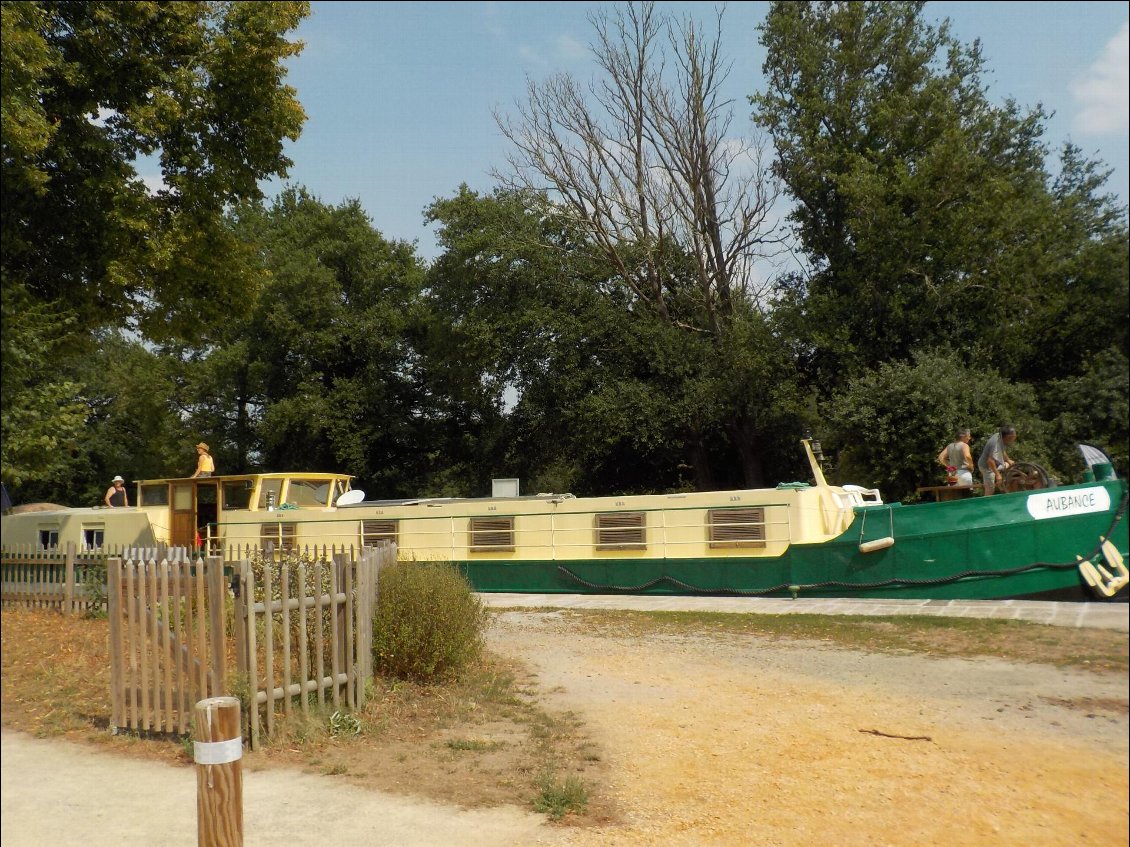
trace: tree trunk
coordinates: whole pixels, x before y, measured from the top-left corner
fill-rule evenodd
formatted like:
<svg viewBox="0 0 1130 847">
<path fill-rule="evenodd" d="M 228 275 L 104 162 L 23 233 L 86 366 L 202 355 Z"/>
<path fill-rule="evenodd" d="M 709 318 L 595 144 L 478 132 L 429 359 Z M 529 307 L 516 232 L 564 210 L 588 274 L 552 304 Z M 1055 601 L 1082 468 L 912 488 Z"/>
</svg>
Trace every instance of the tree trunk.
<svg viewBox="0 0 1130 847">
<path fill-rule="evenodd" d="M 703 491 L 715 490 L 715 486 L 704 441 L 700 434 L 692 434 L 687 441 L 687 448 L 691 467 L 694 473 L 696 490 Z"/>
<path fill-rule="evenodd" d="M 738 452 L 743 475 L 744 482 L 747 488 L 761 488 L 765 486 L 764 472 L 761 456 L 759 433 L 750 421 L 743 416 L 731 422 L 728 426 L 735 447 Z"/>
<path fill-rule="evenodd" d="M 236 392 L 236 414 L 235 439 L 237 450 L 237 466 L 233 471 L 237 473 L 246 473 L 249 465 L 248 458 L 252 445 L 252 438 L 250 417 L 248 413 L 248 382 L 246 370 L 240 370 L 238 378 L 238 384 Z"/>
</svg>

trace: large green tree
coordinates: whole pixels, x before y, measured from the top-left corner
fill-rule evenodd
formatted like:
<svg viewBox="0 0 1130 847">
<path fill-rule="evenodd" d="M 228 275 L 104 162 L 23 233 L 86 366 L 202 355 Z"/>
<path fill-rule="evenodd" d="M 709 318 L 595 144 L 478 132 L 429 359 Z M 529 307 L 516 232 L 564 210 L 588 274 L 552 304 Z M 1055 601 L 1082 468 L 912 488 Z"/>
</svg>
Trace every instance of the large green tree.
<svg viewBox="0 0 1130 847">
<path fill-rule="evenodd" d="M 89 391 L 65 384 L 104 328 L 127 328 L 153 341 L 200 335 L 211 324 L 239 313 L 250 300 L 255 278 L 244 273 L 243 246 L 223 221 L 231 205 L 260 196 L 259 181 L 287 171 L 283 140 L 296 138 L 305 117 L 292 88 L 284 84 L 284 60 L 301 48 L 285 37 L 309 11 L 304 2 L 3 2 L 1 127 L 0 275 L 4 291 L 0 366 L 35 376 L 4 378 L 2 403 L 5 432 L 2 461 L 6 478 L 51 477 L 49 448 L 64 442 L 74 448 L 73 400 Z M 147 185 L 138 170 L 146 160 L 160 173 L 161 185 Z M 31 329 L 22 325 L 55 314 L 56 326 Z M 32 444 L 44 445 L 36 460 L 26 450 Z"/>
<path fill-rule="evenodd" d="M 622 288 L 607 284 L 601 267 L 592 262 L 581 234 L 539 198 L 502 190 L 483 197 L 463 187 L 455 196 L 435 202 L 427 214 L 440 225 L 438 236 L 443 252 L 428 272 L 428 290 L 433 318 L 427 362 L 438 395 L 447 399 L 449 419 L 466 427 L 468 419 L 480 421 L 475 462 L 464 470 L 480 493 L 492 476 L 518 476 L 534 490 L 569 490 L 605 493 L 648 485 L 671 486 L 678 473 L 655 473 L 655 455 L 669 449 L 674 401 L 669 392 L 643 390 L 642 382 L 664 367 L 641 353 L 645 339 L 624 308 Z"/>
<path fill-rule="evenodd" d="M 257 466 L 270 469 L 341 470 L 355 475 L 377 495 L 416 494 L 432 425 L 417 363 L 418 303 L 424 273 L 411 244 L 386 240 L 376 229 L 355 199 L 330 207 L 299 188 L 290 188 L 267 207 L 253 205 L 239 209 L 234 229 L 241 239 L 257 246 L 264 280 L 245 320 L 232 320 L 220 344 L 180 355 L 191 363 L 186 395 L 192 400 L 188 411 L 194 430 L 218 448 L 218 463 L 233 471 Z"/>
<path fill-rule="evenodd" d="M 1127 278 L 1125 213 L 1102 190 L 1107 172 L 1069 147 L 1062 152 L 1059 177 L 1051 179 L 1045 165 L 1048 152 L 1042 140 L 1046 116 L 1040 106 L 1027 110 L 1010 100 L 997 106 L 988 94 L 987 72 L 979 43 L 964 45 L 951 36 L 948 23 L 928 24 L 923 2 L 774 3 L 762 28 L 766 89 L 754 98 L 755 117 L 770 133 L 778 154 L 774 167 L 795 202 L 791 216 L 812 272 L 794 279 L 791 296 L 813 372 L 825 391 L 881 362 L 907 359 L 913 350 L 949 343 L 1006 376 L 1040 381 L 1075 371 L 1081 361 L 1112 343 L 1126 350 Z"/>
<path fill-rule="evenodd" d="M 60 366 L 39 375 L 38 379 L 52 380 L 57 390 L 69 386 L 71 392 L 60 397 L 66 404 L 53 412 L 57 425 L 49 442 L 27 444 L 29 433 L 18 426 L 29 408 L 35 413 L 34 396 L 53 400 L 51 393 L 33 379 L 19 378 L 20 384 L 28 387 L 4 419 L 7 458 L 23 458 L 35 467 L 29 472 L 18 462 L 5 465 L 5 479 L 18 501 L 47 501 L 76 506 L 99 505 L 113 475 L 122 474 L 129 480 L 187 475 L 192 456 L 190 434 L 178 398 L 182 363 L 116 331 L 99 332 L 95 349 L 83 357 L 57 356 Z M 20 321 L 12 329 L 25 339 L 29 327 L 52 326 L 55 322 Z M 4 378 L 18 366 L 18 361 L 4 370 Z M 77 386 L 86 386 L 80 396 Z"/>
<path fill-rule="evenodd" d="M 600 494 L 742 485 L 746 482 L 728 424 L 736 408 L 758 422 L 768 447 L 767 472 L 778 478 L 794 475 L 802 400 L 796 392 L 790 357 L 764 317 L 753 312 L 734 322 L 723 345 L 709 333 L 687 332 L 639 305 L 588 241 L 588 233 L 556 205 L 539 196 L 500 190 L 483 197 L 466 189 L 431 206 L 429 216 L 440 224 L 439 239 L 444 251 L 429 271 L 428 290 L 440 345 L 431 346 L 434 370 L 463 376 L 448 380 L 483 421 L 493 421 L 480 454 L 491 464 L 478 470 L 481 486 L 490 475 L 518 475 L 533 489 Z"/>
<path fill-rule="evenodd" d="M 296 138 L 305 117 L 292 88 L 283 84 L 283 61 L 300 48 L 284 37 L 307 13 L 307 3 L 4 2 L 3 217 L 3 266 L 6 282 L 18 282 L 40 300 L 64 299 L 91 326 L 135 320 L 154 339 L 230 313 L 244 298 L 239 279 L 222 273 L 231 240 L 221 220 L 229 203 L 260 196 L 259 180 L 287 172 L 282 141 Z M 138 173 L 138 162 L 147 156 L 159 170 L 163 185 L 153 191 Z"/>
<path fill-rule="evenodd" d="M 4 357 L 0 373 L 3 407 L 0 416 L 1 470 L 4 485 L 18 487 L 30 483 L 59 483 L 69 472 L 70 450 L 78 445 L 83 433 L 87 408 L 83 394 L 83 385 L 75 371 L 74 330 L 77 319 L 73 312 L 53 304 L 36 303 L 22 288 L 4 286 L 2 293 L 4 316 L 2 334 Z"/>
<path fill-rule="evenodd" d="M 726 467 L 739 469 L 743 484 L 757 486 L 772 478 L 765 464 L 772 451 L 766 422 L 777 414 L 773 389 L 793 382 L 793 371 L 765 316 L 766 291 L 756 265 L 782 249 L 772 212 L 778 189 L 763 163 L 760 148 L 731 127 L 732 109 L 722 90 L 730 67 L 720 50 L 721 12 L 714 28 L 664 15 L 651 3 L 629 3 L 613 12 L 593 14 L 593 57 L 600 73 L 588 87 L 565 75 L 530 85 L 514 116 L 497 119 L 512 148 L 508 172 L 498 174 L 505 184 L 535 196 L 542 187 L 578 236 L 575 249 L 588 251 L 603 270 L 597 289 L 620 288 L 614 295 L 637 329 L 654 322 L 646 337 L 679 385 L 670 391 L 671 379 L 654 378 L 655 402 L 688 407 L 682 414 L 686 455 L 700 487 L 714 486 L 705 453 L 719 443 L 733 454 Z"/>
</svg>

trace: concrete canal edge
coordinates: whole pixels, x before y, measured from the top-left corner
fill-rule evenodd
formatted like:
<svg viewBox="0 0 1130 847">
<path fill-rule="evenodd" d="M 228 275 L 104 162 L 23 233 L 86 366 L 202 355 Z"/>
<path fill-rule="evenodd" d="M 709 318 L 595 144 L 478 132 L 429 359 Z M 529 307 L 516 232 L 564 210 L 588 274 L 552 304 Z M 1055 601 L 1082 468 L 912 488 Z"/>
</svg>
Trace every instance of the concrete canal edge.
<svg viewBox="0 0 1130 847">
<path fill-rule="evenodd" d="M 478 595 L 489 608 L 543 608 L 660 611 L 690 611 L 772 615 L 793 614 L 886 616 L 914 615 L 1019 620 L 1064 627 L 1108 629 L 1130 633 L 1130 603 L 1122 603 L 1003 600 L 774 599 L 730 597 L 528 594 L 483 592 Z"/>
</svg>

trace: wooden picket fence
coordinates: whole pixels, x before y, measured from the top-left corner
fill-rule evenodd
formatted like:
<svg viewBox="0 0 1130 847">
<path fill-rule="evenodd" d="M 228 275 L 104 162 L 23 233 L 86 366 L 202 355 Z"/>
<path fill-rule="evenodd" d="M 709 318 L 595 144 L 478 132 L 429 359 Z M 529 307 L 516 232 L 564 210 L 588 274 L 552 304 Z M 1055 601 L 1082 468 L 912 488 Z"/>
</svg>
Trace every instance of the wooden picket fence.
<svg viewBox="0 0 1130 847">
<path fill-rule="evenodd" d="M 74 542 L 68 542 L 64 548 L 45 548 L 34 545 L 7 545 L 0 549 L 0 602 L 3 608 L 47 608 L 59 610 L 66 614 L 85 614 L 105 611 L 106 561 L 113 556 L 137 556 L 139 551 L 123 548 L 79 549 Z"/>
<path fill-rule="evenodd" d="M 359 709 L 365 701 L 365 681 L 372 676 L 372 622 L 380 566 L 396 559 L 395 546 L 381 548 L 364 548 L 356 559 L 347 549 L 317 548 L 300 556 L 287 552 L 276 562 L 269 558 L 241 558 L 234 618 L 237 650 L 236 663 L 251 692 L 247 728 L 253 750 L 259 747 L 262 735 L 273 736 L 279 711 L 288 717 L 296 710 L 308 715 L 311 706 Z"/>
<path fill-rule="evenodd" d="M 226 693 L 226 661 L 224 561 L 217 557 L 202 559 L 111 558 L 107 564 L 107 590 L 110 633 L 112 728 L 186 734 L 196 701 Z"/>
<path fill-rule="evenodd" d="M 364 704 L 365 681 L 371 676 L 372 621 L 380 566 L 396 560 L 395 545 L 376 548 L 324 548 L 301 551 L 229 551 L 229 556 L 200 559 L 113 558 L 108 561 L 108 602 L 110 621 L 113 727 L 185 734 L 195 701 L 235 693 L 243 704 L 246 731 L 253 749 L 275 733 L 277 713 L 307 712 L 313 705 L 358 709 Z"/>
</svg>

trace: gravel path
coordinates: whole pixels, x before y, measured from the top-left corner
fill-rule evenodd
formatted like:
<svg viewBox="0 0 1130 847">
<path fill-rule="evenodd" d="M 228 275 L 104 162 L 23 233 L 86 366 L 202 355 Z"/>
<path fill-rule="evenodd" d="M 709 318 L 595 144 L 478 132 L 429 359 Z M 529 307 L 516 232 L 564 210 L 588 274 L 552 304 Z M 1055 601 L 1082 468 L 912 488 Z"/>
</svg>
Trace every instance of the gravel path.
<svg viewBox="0 0 1130 847">
<path fill-rule="evenodd" d="M 195 770 L 95 752 L 90 747 L 3 731 L 0 736 L 2 746 L 0 840 L 4 847 L 39 847 L 50 845 L 181 847 L 197 846 L 196 785 Z M 244 772 L 244 844 L 296 847 L 464 847 L 528 847 L 545 827 L 543 816 L 512 808 L 466 810 L 355 788 L 332 778 L 286 770 Z"/>
<path fill-rule="evenodd" d="M 669 595 L 605 595 L 480 593 L 483 603 L 494 608 L 547 608 L 613 610 L 719 612 L 741 614 L 787 615 L 884 616 L 958 617 L 1024 621 L 1062 627 L 1109 629 L 1130 633 L 1130 602 L 1102 603 L 1018 600 L 929 600 L 841 598 L 837 599 L 798 599 Z"/>
</svg>

